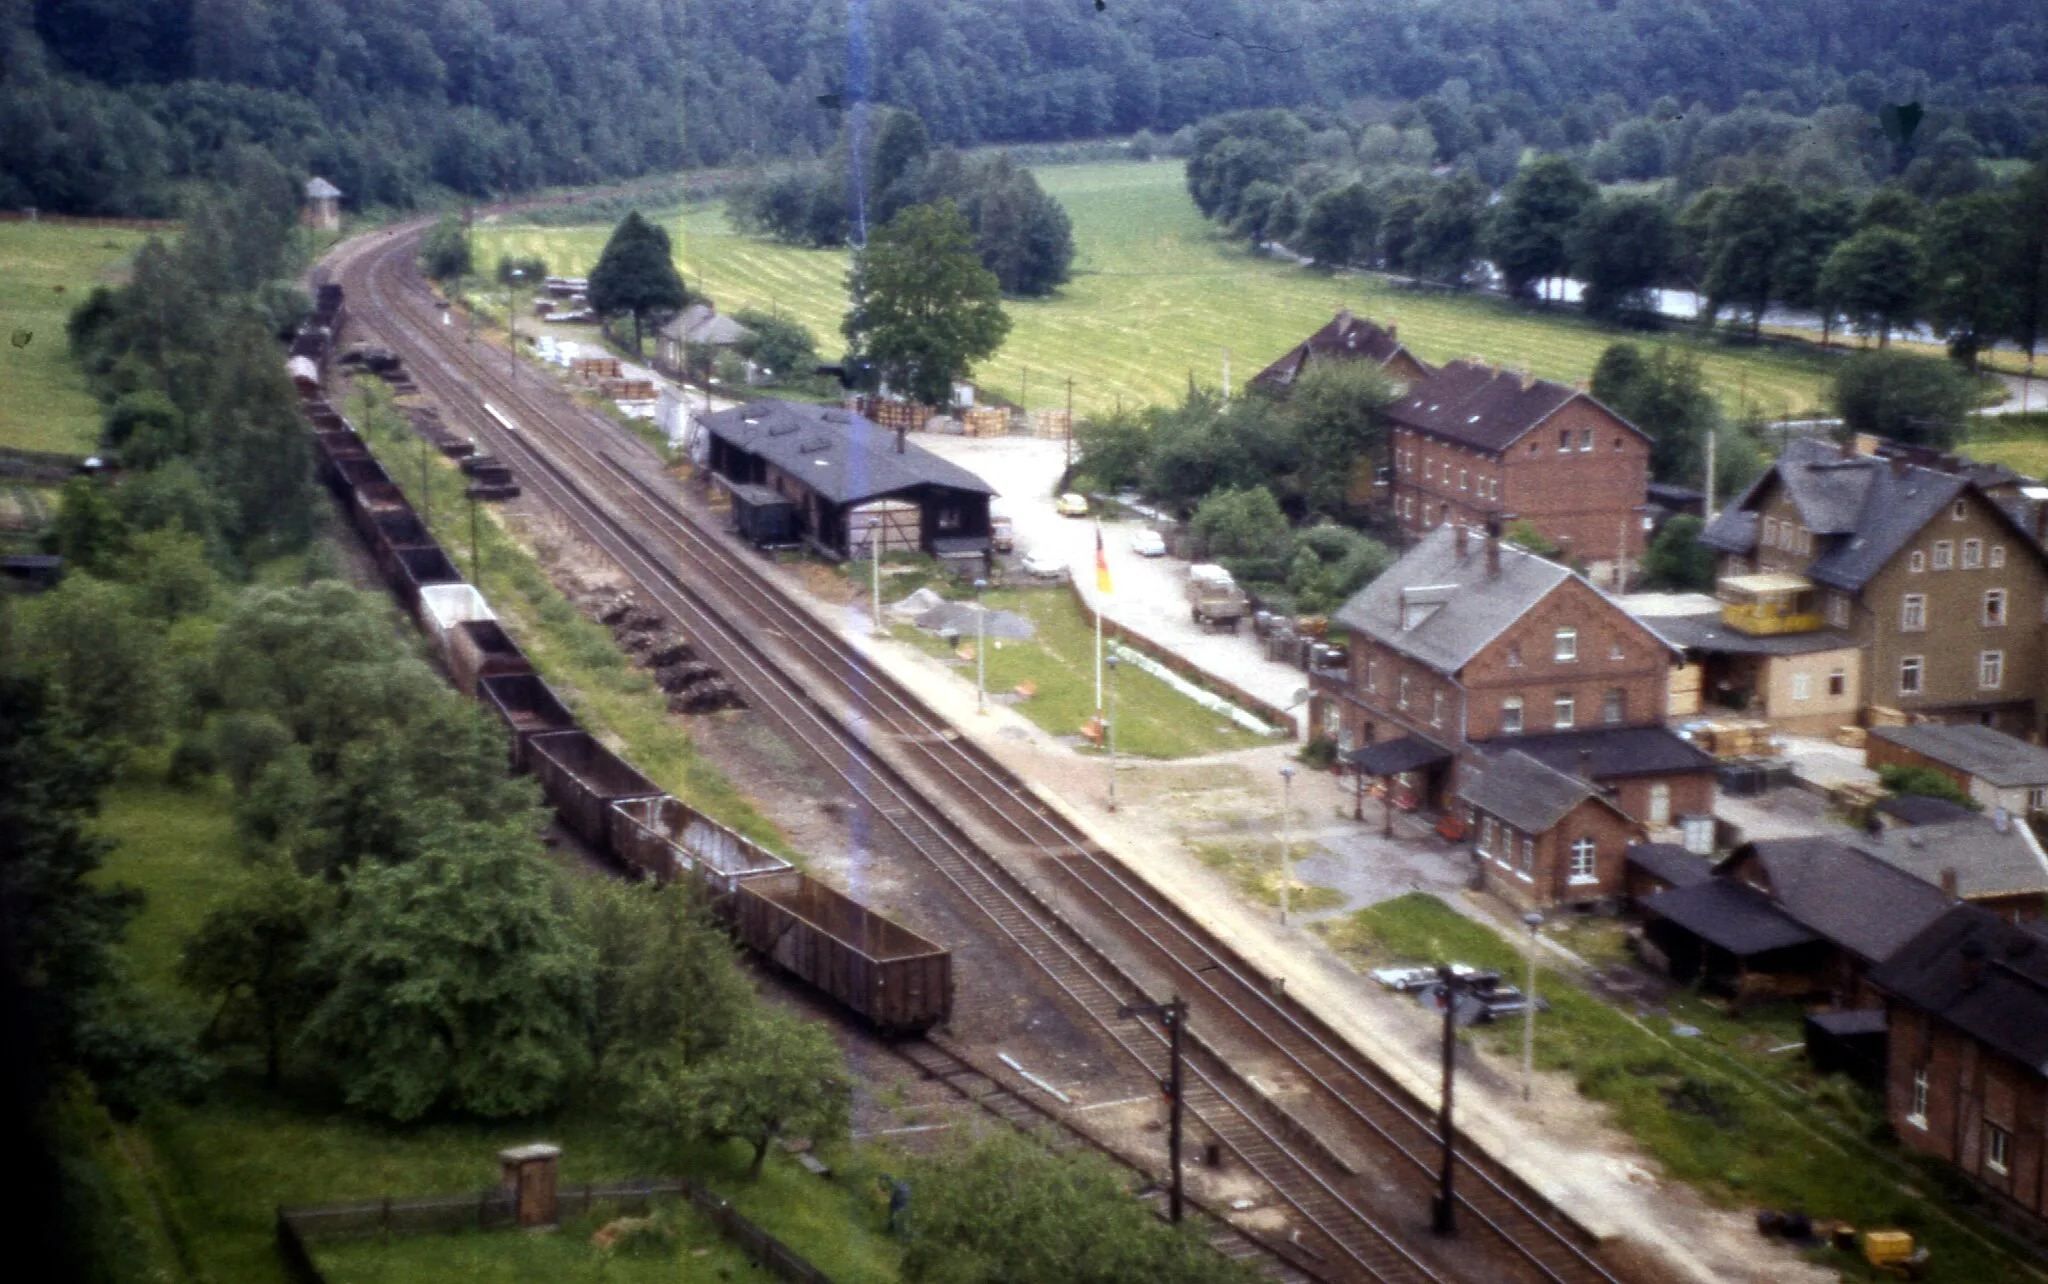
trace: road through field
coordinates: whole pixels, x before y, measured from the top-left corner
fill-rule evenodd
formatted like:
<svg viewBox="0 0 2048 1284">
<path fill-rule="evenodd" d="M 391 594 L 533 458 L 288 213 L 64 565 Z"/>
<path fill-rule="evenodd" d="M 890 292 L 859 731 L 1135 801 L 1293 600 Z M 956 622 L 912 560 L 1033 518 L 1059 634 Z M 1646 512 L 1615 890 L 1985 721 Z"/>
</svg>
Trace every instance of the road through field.
<svg viewBox="0 0 2048 1284">
<path fill-rule="evenodd" d="M 1014 328 L 1002 351 L 975 371 L 978 382 L 1001 396 L 1039 409 L 1063 406 L 1071 377 L 1075 408 L 1085 414 L 1177 398 L 1190 380 L 1218 386 L 1228 354 L 1235 387 L 1344 308 L 1399 327 L 1400 336 L 1432 362 L 1472 356 L 1569 382 L 1587 378 L 1607 344 L 1629 336 L 1565 312 L 1536 312 L 1494 298 L 1414 293 L 1377 276 L 1315 272 L 1224 241 L 1193 207 L 1176 160 L 1048 166 L 1034 172 L 1070 212 L 1078 251 L 1072 280 L 1050 299 L 1007 303 Z M 736 234 L 717 204 L 664 214 L 691 289 L 707 292 L 727 311 L 748 307 L 779 310 L 810 326 L 826 354 L 838 351 L 847 259 L 844 251 L 795 249 Z M 1715 393 L 1733 410 L 1740 402 L 1775 418 L 1818 406 L 1826 367 L 1819 357 L 1723 345 L 1671 332 L 1637 341 L 1672 343 L 1697 352 Z M 601 250 L 609 228 L 529 226 L 493 220 L 479 231 L 479 261 L 489 265 L 504 253 L 538 253 L 557 273 L 586 273 Z"/>
</svg>

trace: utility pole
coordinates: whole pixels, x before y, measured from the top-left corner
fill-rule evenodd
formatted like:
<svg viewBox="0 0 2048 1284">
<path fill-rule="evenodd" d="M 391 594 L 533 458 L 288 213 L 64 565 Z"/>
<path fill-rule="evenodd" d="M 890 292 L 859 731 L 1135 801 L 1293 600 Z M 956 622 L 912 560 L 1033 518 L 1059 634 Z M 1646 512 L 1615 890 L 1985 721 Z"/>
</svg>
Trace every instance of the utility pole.
<svg viewBox="0 0 2048 1284">
<path fill-rule="evenodd" d="M 1707 432 L 1703 511 L 1705 521 L 1710 522 L 1715 518 L 1715 499 L 1718 433 L 1716 428 L 1710 426 Z"/>
<path fill-rule="evenodd" d="M 1065 428 L 1066 448 L 1066 467 L 1070 473 L 1074 463 L 1074 448 L 1075 444 L 1073 410 L 1073 379 L 1069 376 L 1066 380 L 1066 424 Z"/>
<path fill-rule="evenodd" d="M 1526 976 L 1523 1042 L 1523 1068 L 1524 1074 L 1523 1097 L 1525 1103 L 1533 1099 L 1534 1029 L 1536 997 L 1536 954 L 1539 930 L 1544 920 L 1540 912 L 1531 909 L 1523 915 L 1523 920 L 1530 933 Z"/>
<path fill-rule="evenodd" d="M 466 492 L 469 506 L 470 532 L 472 548 L 472 568 L 471 583 L 480 593 L 482 588 L 480 570 L 478 501 L 473 486 Z"/>
<path fill-rule="evenodd" d="M 1110 767 L 1108 798 L 1108 810 L 1113 813 L 1117 810 L 1116 776 L 1117 768 L 1117 742 L 1116 735 L 1118 716 L 1116 682 L 1116 673 L 1120 662 L 1118 656 L 1112 653 L 1105 658 L 1109 673 L 1109 717 L 1107 731 Z"/>
<path fill-rule="evenodd" d="M 1441 1105 L 1439 1117 L 1442 1151 L 1438 1193 L 1433 1202 L 1432 1231 L 1442 1237 L 1456 1234 L 1454 1179 L 1455 1156 L 1453 1112 L 1456 1014 L 1462 985 L 1449 964 L 1438 966 L 1439 990 L 1443 1011 L 1441 1067 Z"/>
<path fill-rule="evenodd" d="M 1290 891 L 1289 836 L 1291 804 L 1291 783 L 1297 770 L 1290 764 L 1281 766 L 1280 772 L 1283 782 L 1283 803 L 1280 830 L 1280 922 L 1284 926 L 1288 923 Z"/>
<path fill-rule="evenodd" d="M 1182 1223 L 1184 1212 L 1182 1161 L 1183 1139 L 1183 1073 L 1184 1053 L 1182 1032 L 1186 1023 L 1188 1004 L 1177 993 L 1169 1002 L 1162 1004 L 1123 1005 L 1117 1014 L 1125 1019 L 1159 1016 L 1169 1032 L 1170 1061 L 1168 1076 L 1160 1085 L 1169 1102 L 1170 1220 L 1175 1224 Z"/>
</svg>

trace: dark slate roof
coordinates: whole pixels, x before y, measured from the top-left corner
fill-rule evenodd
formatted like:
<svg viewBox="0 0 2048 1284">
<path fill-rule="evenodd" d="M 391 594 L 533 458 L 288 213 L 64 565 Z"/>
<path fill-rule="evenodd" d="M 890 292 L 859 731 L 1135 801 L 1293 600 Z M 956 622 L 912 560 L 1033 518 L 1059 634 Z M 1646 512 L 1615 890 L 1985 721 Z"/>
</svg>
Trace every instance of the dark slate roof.
<svg viewBox="0 0 2048 1284">
<path fill-rule="evenodd" d="M 657 334 L 683 342 L 713 346 L 732 346 L 753 335 L 751 331 L 731 317 L 718 312 L 708 304 L 698 303 L 692 305 L 660 327 Z"/>
<path fill-rule="evenodd" d="M 1252 386 L 1274 392 L 1285 392 L 1299 378 L 1312 358 L 1365 359 L 1384 365 L 1407 350 L 1397 339 L 1395 330 L 1355 316 L 1347 309 L 1341 309 L 1329 323 L 1252 378 Z M 1427 365 L 1409 351 L 1409 357 L 1427 370 Z"/>
<path fill-rule="evenodd" d="M 1768 876 L 1775 902 L 1789 917 L 1840 947 L 1871 961 L 1882 961 L 1947 907 L 1949 901 L 1936 887 L 1865 852 L 1829 837 L 1756 840 L 1722 863 L 1723 870 L 1752 850 Z"/>
<path fill-rule="evenodd" d="M 1938 825 L 1953 821 L 1971 819 L 1978 814 L 1967 808 L 1945 799 L 1916 795 L 1897 795 L 1887 797 L 1874 804 L 1874 810 L 1897 819 L 1907 826 Z"/>
<path fill-rule="evenodd" d="M 1966 812 L 1964 818 L 1943 823 L 1921 824 L 1855 840 L 1854 846 L 1932 885 L 1939 886 L 1945 870 L 1955 871 L 1958 894 L 1967 899 L 2048 893 L 2048 857 L 2024 820 L 2009 820 L 2002 831 L 1992 819 Z"/>
<path fill-rule="evenodd" d="M 1794 655 L 1856 647 L 1860 644 L 1846 632 L 1830 629 L 1799 633 L 1751 635 L 1726 627 L 1718 614 L 1638 616 L 1639 621 L 1675 648 L 1690 651 L 1773 656 Z"/>
<path fill-rule="evenodd" d="M 1690 852 L 1680 845 L 1664 843 L 1631 844 L 1625 851 L 1625 862 L 1677 888 L 1693 886 L 1712 878 L 1713 863 L 1707 858 Z"/>
<path fill-rule="evenodd" d="M 1500 453 L 1574 399 L 1592 400 L 1591 396 L 1564 385 L 1467 361 L 1454 361 L 1438 370 L 1385 412 L 1396 423 L 1484 451 Z M 1616 414 L 1614 419 L 1639 435 L 1640 431 Z"/>
<path fill-rule="evenodd" d="M 1962 477 L 1868 455 L 1844 459 L 1835 445 L 1810 438 L 1789 443 L 1777 462 L 1701 534 L 1702 542 L 1718 550 L 1742 554 L 1753 553 L 1757 543 L 1758 503 L 1774 478 L 1800 513 L 1802 522 L 1819 537 L 1818 555 L 1804 573 L 1819 584 L 1856 592 L 1935 516 L 1970 485 Z"/>
<path fill-rule="evenodd" d="M 1870 735 L 1954 768 L 1997 788 L 2048 786 L 2048 750 L 1979 724 L 1924 723 L 1915 725 L 1871 728 Z"/>
<path fill-rule="evenodd" d="M 1457 557 L 1454 527 L 1445 525 L 1427 535 L 1390 568 L 1347 601 L 1335 614 L 1336 621 L 1444 673 L 1455 673 L 1574 572 L 1503 541 L 1500 547 L 1500 575 L 1488 576 L 1484 535 L 1469 531 L 1466 557 Z M 1404 593 L 1411 602 L 1430 595 L 1442 603 L 1415 627 L 1403 629 Z"/>
<path fill-rule="evenodd" d="M 1599 794 L 1589 781 L 1555 770 L 1520 752 L 1512 751 L 1487 759 L 1474 771 L 1465 771 L 1458 797 L 1477 810 L 1485 812 L 1528 834 L 1538 834 L 1548 831 L 1580 803 Z"/>
<path fill-rule="evenodd" d="M 1816 941 L 1817 935 L 1788 916 L 1754 888 L 1727 878 L 1712 877 L 1692 885 L 1674 888 L 1644 899 L 1640 904 L 1643 910 L 1679 925 L 1704 940 L 1742 958 Z"/>
<path fill-rule="evenodd" d="M 1888 1015 L 1884 1008 L 1861 1008 L 1855 1009 L 1810 1013 L 1804 1018 L 1806 1022 L 1833 1036 L 1842 1037 L 1885 1034 L 1888 1029 Z"/>
<path fill-rule="evenodd" d="M 1981 1043 L 2037 1072 L 2048 1076 L 2048 941 L 1975 906 L 1957 905 L 1926 926 L 1869 976 L 1873 984 L 1905 1003 L 1937 1017 Z"/>
<path fill-rule="evenodd" d="M 1401 774 L 1423 766 L 1450 760 L 1453 755 L 1450 750 L 1415 736 L 1404 736 L 1396 739 L 1360 747 L 1345 755 L 1346 762 L 1370 778 Z"/>
<path fill-rule="evenodd" d="M 1662 726 L 1656 727 L 1605 727 L 1509 738 L 1488 742 L 1487 749 L 1510 746 L 1561 772 L 1577 774 L 1582 754 L 1592 755 L 1587 761 L 1592 779 L 1600 780 L 1647 775 L 1664 775 L 1715 770 L 1716 760 Z"/>
<path fill-rule="evenodd" d="M 929 485 L 993 495 L 994 489 L 972 473 L 907 441 L 901 454 L 896 452 L 896 434 L 853 412 L 832 407 L 768 400 L 705 416 L 702 421 L 708 432 L 742 450 L 759 456 L 801 480 L 829 502 L 851 503 Z"/>
</svg>

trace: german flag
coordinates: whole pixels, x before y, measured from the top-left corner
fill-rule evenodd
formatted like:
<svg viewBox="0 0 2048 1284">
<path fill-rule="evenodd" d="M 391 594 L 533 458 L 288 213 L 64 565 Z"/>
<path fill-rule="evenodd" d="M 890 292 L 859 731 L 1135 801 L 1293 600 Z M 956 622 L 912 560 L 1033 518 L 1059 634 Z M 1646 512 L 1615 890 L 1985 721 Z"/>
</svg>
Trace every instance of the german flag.
<svg viewBox="0 0 2048 1284">
<path fill-rule="evenodd" d="M 1106 594 L 1112 593 L 1111 580 L 1102 533 L 1098 522 L 1095 528 L 1095 553 L 1096 583 L 1099 592 Z"/>
</svg>

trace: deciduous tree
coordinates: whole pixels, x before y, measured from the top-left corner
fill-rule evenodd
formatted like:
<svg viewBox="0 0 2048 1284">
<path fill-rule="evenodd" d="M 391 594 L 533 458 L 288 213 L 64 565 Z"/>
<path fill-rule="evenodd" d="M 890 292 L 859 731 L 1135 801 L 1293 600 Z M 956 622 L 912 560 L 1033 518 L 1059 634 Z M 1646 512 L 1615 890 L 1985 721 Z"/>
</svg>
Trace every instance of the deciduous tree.
<svg viewBox="0 0 2048 1284">
<path fill-rule="evenodd" d="M 877 232 L 857 258 L 848 282 L 852 305 L 841 326 L 854 360 L 868 359 L 892 387 L 930 405 L 950 405 L 952 383 L 970 373 L 975 362 L 994 353 L 1009 332 L 1010 320 L 1002 311 L 1000 281 L 978 259 L 969 225 L 951 200 L 940 204 L 908 207 Z"/>
<path fill-rule="evenodd" d="M 648 221 L 637 210 L 630 213 L 616 226 L 588 279 L 587 297 L 593 310 L 608 318 L 630 314 L 634 324 L 634 350 L 642 350 L 644 328 L 660 319 L 681 312 L 691 300 L 674 262 L 673 250 L 666 230 Z"/>
<path fill-rule="evenodd" d="M 753 1148 L 748 1180 L 758 1179 L 769 1146 L 779 1137 L 793 1132 L 822 1142 L 836 1139 L 846 1128 L 851 1090 L 842 1055 L 824 1028 L 772 1009 L 756 1008 L 738 1023 L 720 1049 L 692 1062 L 674 1061 L 649 1067 L 631 1108 L 653 1148 L 671 1169 L 682 1166 L 684 1149 L 693 1142 L 741 1140 Z"/>
<path fill-rule="evenodd" d="M 1831 400 L 1847 431 L 1946 449 L 1961 436 L 1966 416 L 1975 402 L 1975 389 L 1969 377 L 1951 362 L 1892 350 L 1858 353 L 1840 365 L 1831 388 Z"/>
<path fill-rule="evenodd" d="M 1598 191 L 1567 158 L 1553 156 L 1539 159 L 1515 175 L 1488 223 L 1485 240 L 1488 255 L 1503 276 L 1510 295 L 1524 297 L 1534 282 L 1565 273 L 1571 265 L 1566 243 L 1572 227 L 1598 196 Z"/>
<path fill-rule="evenodd" d="M 1916 236 L 1888 226 L 1879 225 L 1863 228 L 1838 245 L 1828 257 L 1820 277 L 1818 294 L 1828 305 L 1840 312 L 1859 333 L 1878 335 L 1880 348 L 1887 345 L 1891 331 L 1911 325 L 1921 298 L 1924 261 Z"/>
<path fill-rule="evenodd" d="M 1583 304 L 1590 315 L 1613 319 L 1632 312 L 1655 312 L 1649 293 L 1669 274 L 1675 252 L 1676 231 L 1670 211 L 1663 202 L 1644 197 L 1622 197 L 1592 202 L 1574 225 L 1568 243 L 1572 271 L 1584 284 Z"/>
</svg>

